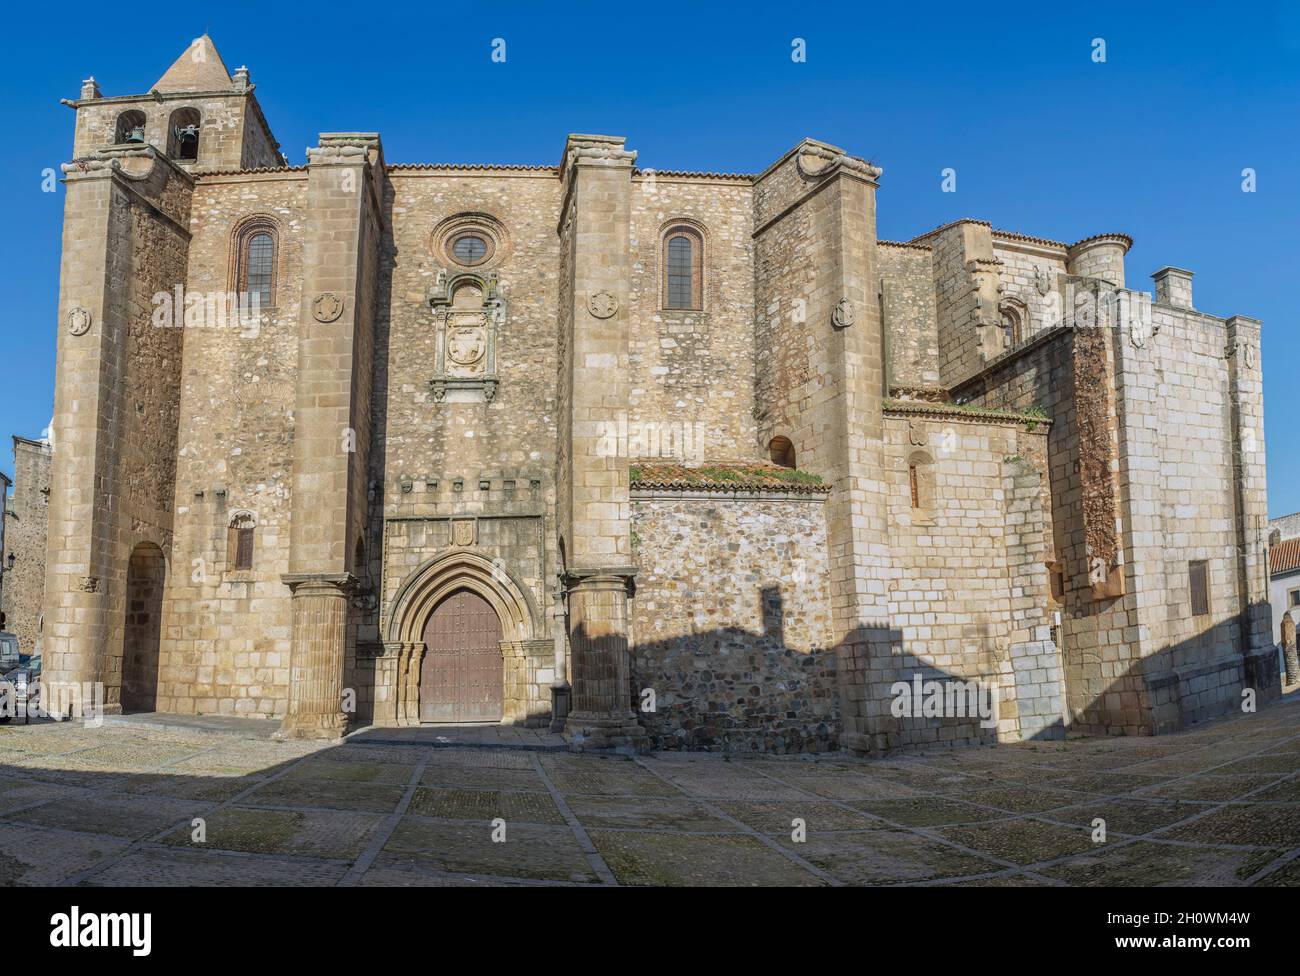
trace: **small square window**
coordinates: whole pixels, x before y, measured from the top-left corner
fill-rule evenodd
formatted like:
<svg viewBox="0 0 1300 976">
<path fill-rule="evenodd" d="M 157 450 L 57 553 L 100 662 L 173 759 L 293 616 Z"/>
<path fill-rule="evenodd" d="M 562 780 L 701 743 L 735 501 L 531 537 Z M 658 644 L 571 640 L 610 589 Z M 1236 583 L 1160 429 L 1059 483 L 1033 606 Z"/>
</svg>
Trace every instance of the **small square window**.
<svg viewBox="0 0 1300 976">
<path fill-rule="evenodd" d="M 1288 607 L 1300 607 L 1300 589 L 1295 589 L 1288 592 Z"/>
</svg>

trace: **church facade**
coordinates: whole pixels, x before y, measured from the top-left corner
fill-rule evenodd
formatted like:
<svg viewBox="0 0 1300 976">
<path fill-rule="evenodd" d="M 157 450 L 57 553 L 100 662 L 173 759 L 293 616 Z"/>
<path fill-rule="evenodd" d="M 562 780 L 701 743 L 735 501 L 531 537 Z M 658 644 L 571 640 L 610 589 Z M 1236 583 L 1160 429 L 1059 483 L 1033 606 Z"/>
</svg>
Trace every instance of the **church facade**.
<svg viewBox="0 0 1300 976">
<path fill-rule="evenodd" d="M 91 78 L 75 101 L 74 157 L 67 163 L 43 649 L 51 681 L 102 683 L 108 709 L 277 717 L 286 736 L 336 737 L 357 726 L 499 721 L 562 731 L 574 747 L 805 751 L 1061 737 L 1067 729 L 1116 734 L 1162 733 L 1280 691 L 1269 633 L 1259 321 L 1196 311 L 1187 270 L 1162 268 L 1152 294 L 1126 287 L 1123 233 L 1059 243 L 964 219 L 900 243 L 876 238 L 878 166 L 808 138 L 754 175 L 646 169 L 621 136 L 569 135 L 554 166 L 388 164 L 378 133 L 323 133 L 301 166 L 282 157 L 244 67 L 231 74 L 208 37 L 197 39 L 146 95 L 105 97 Z M 944 709 L 900 707 L 904 688 L 955 689 Z"/>
</svg>

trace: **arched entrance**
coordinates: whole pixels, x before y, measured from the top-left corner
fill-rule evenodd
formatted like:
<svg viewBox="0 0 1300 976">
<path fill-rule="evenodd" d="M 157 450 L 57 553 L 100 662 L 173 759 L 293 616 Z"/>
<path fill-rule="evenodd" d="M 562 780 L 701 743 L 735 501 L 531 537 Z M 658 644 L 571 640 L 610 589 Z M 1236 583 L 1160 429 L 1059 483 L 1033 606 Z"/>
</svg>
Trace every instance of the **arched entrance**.
<svg viewBox="0 0 1300 976">
<path fill-rule="evenodd" d="M 423 632 L 425 648 L 420 677 L 420 720 L 427 722 L 497 722 L 502 719 L 504 670 L 500 644 L 502 633 L 501 621 L 493 607 L 481 596 L 467 589 L 460 589 L 441 601 L 429 616 Z"/>
<path fill-rule="evenodd" d="M 388 699 L 392 704 L 387 716 L 377 711 L 380 720 L 409 726 L 424 721 L 521 721 L 527 713 L 526 700 L 531 679 L 526 647 L 535 642 L 538 616 L 527 588 L 508 571 L 504 563 L 469 548 L 455 548 L 430 559 L 412 571 L 396 592 L 390 613 L 384 623 L 385 645 L 391 664 Z"/>
<path fill-rule="evenodd" d="M 127 573 L 125 623 L 123 637 L 121 704 L 123 711 L 155 711 L 157 707 L 157 692 L 160 657 L 161 624 L 166 566 L 163 551 L 154 543 L 141 543 L 131 554 Z"/>
</svg>

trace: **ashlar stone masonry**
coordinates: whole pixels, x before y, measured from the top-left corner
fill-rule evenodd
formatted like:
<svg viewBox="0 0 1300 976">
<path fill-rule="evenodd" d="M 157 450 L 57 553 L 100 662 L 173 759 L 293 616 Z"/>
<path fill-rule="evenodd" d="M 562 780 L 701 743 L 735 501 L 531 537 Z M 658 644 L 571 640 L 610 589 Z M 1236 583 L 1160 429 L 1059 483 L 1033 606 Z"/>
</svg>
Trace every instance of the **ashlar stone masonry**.
<svg viewBox="0 0 1300 976">
<path fill-rule="evenodd" d="M 1136 735 L 1168 731 L 1278 691 L 1267 618 L 1259 322 L 1197 311 L 1187 270 L 1157 271 L 1154 295 L 1126 288 L 1123 233 L 1063 244 L 964 219 L 900 243 L 876 238 L 881 169 L 830 144 L 806 138 L 757 175 L 648 170 L 622 136 L 570 134 L 555 165 L 388 163 L 377 132 L 324 133 L 299 166 L 280 154 L 246 67 L 231 73 L 206 35 L 194 42 L 146 95 L 105 96 L 92 78 L 82 84 L 69 163 L 58 316 L 58 375 L 42 642 L 52 680 L 103 682 L 110 708 L 278 717 L 287 736 L 335 737 L 358 725 L 400 726 L 435 720 L 504 722 L 561 729 L 575 748 L 813 751 L 1062 737 L 1069 728 Z M 898 688 L 916 680 L 977 690 L 990 715 L 900 712 Z"/>
</svg>

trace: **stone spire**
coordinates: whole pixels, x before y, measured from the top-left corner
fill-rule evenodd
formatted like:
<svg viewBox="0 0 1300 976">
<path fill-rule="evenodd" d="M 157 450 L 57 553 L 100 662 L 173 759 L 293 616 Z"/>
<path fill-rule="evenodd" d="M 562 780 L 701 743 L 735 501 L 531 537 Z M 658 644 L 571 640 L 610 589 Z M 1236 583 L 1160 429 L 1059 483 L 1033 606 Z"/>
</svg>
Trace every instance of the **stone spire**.
<svg viewBox="0 0 1300 976">
<path fill-rule="evenodd" d="M 160 92 L 194 92 L 225 91 L 234 86 L 231 77 L 210 36 L 206 33 L 195 39 L 156 83 L 153 88 Z"/>
</svg>

